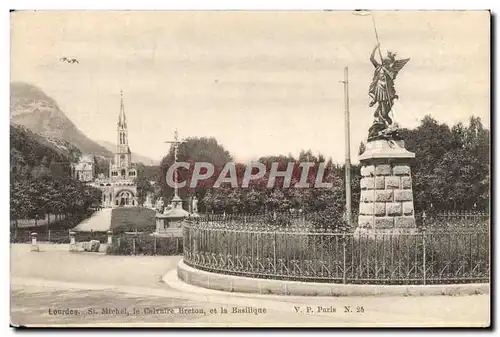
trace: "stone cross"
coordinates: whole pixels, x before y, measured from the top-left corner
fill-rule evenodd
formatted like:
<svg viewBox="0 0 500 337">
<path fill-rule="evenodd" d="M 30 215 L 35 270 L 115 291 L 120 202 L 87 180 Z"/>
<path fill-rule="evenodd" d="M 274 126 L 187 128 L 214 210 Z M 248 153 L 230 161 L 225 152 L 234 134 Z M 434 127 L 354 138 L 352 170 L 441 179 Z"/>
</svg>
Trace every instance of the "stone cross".
<svg viewBox="0 0 500 337">
<path fill-rule="evenodd" d="M 182 140 L 180 141 L 179 141 L 177 128 L 174 132 L 174 140 L 172 141 L 165 141 L 165 143 L 169 143 L 173 145 L 174 149 L 174 163 L 176 163 L 178 159 L 178 148 L 179 144 L 184 143 L 186 142 Z M 174 173 L 174 198 L 178 197 L 178 178 L 177 167 Z"/>
</svg>

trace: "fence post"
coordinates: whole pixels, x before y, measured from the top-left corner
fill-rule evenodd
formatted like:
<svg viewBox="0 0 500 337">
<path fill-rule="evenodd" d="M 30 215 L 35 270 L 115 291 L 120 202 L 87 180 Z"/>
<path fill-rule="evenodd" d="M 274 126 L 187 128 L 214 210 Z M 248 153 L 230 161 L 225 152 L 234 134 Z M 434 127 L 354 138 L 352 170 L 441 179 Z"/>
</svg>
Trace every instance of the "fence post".
<svg viewBox="0 0 500 337">
<path fill-rule="evenodd" d="M 195 230 L 191 233 L 193 234 L 192 237 L 193 240 L 192 245 L 192 250 L 193 254 L 197 254 L 198 250 L 197 243 L 197 231 Z"/>
<path fill-rule="evenodd" d="M 176 237 L 176 254 L 179 254 L 179 237 Z"/>
<path fill-rule="evenodd" d="M 347 234 L 344 232 L 342 232 L 342 236 L 343 256 L 343 284 L 346 284 L 347 282 L 347 278 L 346 261 L 346 252 L 347 238 Z"/>
<path fill-rule="evenodd" d="M 110 245 L 112 244 L 112 231 L 108 230 L 110 231 L 107 231 L 107 244 Z"/>
<path fill-rule="evenodd" d="M 277 267 L 276 250 L 276 241 L 277 237 L 276 230 L 275 228 L 274 234 L 273 247 L 274 263 L 274 272 L 275 276 L 277 272 Z"/>
<path fill-rule="evenodd" d="M 426 282 L 426 222 L 425 224 L 426 217 L 425 210 L 422 215 L 422 227 L 423 231 L 422 234 L 423 254 L 423 283 L 425 286 Z"/>
<path fill-rule="evenodd" d="M 49 228 L 48 233 L 48 238 L 47 240 L 50 244 L 51 240 L 50 239 L 51 235 L 51 231 Z"/>
<path fill-rule="evenodd" d="M 136 253 L 136 243 L 135 236 L 134 236 L 132 241 L 133 247 L 133 255 L 137 254 Z"/>
<path fill-rule="evenodd" d="M 70 252 L 72 252 L 76 251 L 76 241 L 75 237 L 76 233 L 74 231 L 70 231 L 69 233 L 70 239 L 70 244 L 69 248 Z"/>
<path fill-rule="evenodd" d="M 157 253 L 157 235 L 154 235 L 154 255 L 158 254 Z"/>
<path fill-rule="evenodd" d="M 37 234 L 38 233 L 35 232 L 31 233 L 31 251 L 35 251 L 37 252 L 39 251 L 39 247 L 37 241 Z"/>
</svg>

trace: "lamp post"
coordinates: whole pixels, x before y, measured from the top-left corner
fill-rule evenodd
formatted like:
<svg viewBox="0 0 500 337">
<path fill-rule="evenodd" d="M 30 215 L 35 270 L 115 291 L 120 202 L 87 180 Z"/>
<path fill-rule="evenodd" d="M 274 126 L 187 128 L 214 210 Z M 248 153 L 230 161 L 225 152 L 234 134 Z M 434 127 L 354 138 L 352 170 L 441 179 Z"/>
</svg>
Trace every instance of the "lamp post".
<svg viewBox="0 0 500 337">
<path fill-rule="evenodd" d="M 350 147 L 350 127 L 349 104 L 348 79 L 348 68 L 347 65 L 344 69 L 344 81 L 340 81 L 344 84 L 344 94 L 345 128 L 345 179 L 346 201 L 346 210 L 345 215 L 348 227 L 351 228 L 352 226 L 351 193 L 351 170 Z"/>
</svg>

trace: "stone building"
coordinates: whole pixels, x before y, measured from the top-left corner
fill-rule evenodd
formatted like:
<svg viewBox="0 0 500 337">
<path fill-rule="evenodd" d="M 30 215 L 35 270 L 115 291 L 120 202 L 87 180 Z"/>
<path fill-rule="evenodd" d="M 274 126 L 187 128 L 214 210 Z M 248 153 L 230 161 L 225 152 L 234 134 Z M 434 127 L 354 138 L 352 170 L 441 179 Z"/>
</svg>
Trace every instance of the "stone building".
<svg viewBox="0 0 500 337">
<path fill-rule="evenodd" d="M 127 124 L 123 101 L 123 95 L 121 95 L 121 103 L 119 116 L 117 126 L 117 145 L 113 160 L 109 165 L 109 176 L 105 177 L 102 175 L 93 182 L 93 185 L 102 191 L 102 207 L 125 207 L 138 206 L 137 195 L 137 183 L 136 185 L 137 172 L 135 164 L 132 162 L 131 153 L 128 142 L 128 135 Z"/>
<path fill-rule="evenodd" d="M 73 178 L 83 182 L 90 182 L 94 180 L 95 176 L 95 158 L 93 155 L 85 154 L 80 157 L 78 163 L 71 163 L 71 170 Z"/>
</svg>

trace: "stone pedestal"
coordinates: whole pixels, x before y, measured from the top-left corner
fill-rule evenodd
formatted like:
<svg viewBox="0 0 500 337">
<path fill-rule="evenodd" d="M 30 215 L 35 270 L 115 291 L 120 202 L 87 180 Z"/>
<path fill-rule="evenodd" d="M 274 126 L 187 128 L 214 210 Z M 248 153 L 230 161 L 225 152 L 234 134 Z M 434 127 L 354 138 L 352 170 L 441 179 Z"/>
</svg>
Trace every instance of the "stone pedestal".
<svg viewBox="0 0 500 337">
<path fill-rule="evenodd" d="M 76 240 L 76 232 L 72 231 L 69 232 L 70 239 L 70 243 L 69 248 L 70 252 L 75 252 L 77 251 Z"/>
<path fill-rule="evenodd" d="M 414 211 L 412 183 L 410 163 L 415 154 L 406 150 L 404 146 L 404 141 L 375 140 L 367 143 L 365 152 L 359 157 L 361 165 L 361 190 L 358 223 L 355 233 L 368 235 L 410 232 L 416 231 Z"/>
<path fill-rule="evenodd" d="M 39 247 L 37 241 L 37 233 L 33 232 L 32 234 L 31 232 L 31 246 L 30 250 L 33 251 L 39 252 Z"/>
<path fill-rule="evenodd" d="M 189 218 L 198 217 L 198 214 L 192 214 L 183 209 L 182 205 L 182 201 L 179 196 L 175 195 L 172 200 L 172 201 L 164 210 L 163 214 L 157 213 L 156 216 L 156 234 L 165 234 L 171 236 L 182 236 L 182 225 L 184 220 Z"/>
</svg>

